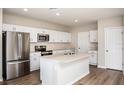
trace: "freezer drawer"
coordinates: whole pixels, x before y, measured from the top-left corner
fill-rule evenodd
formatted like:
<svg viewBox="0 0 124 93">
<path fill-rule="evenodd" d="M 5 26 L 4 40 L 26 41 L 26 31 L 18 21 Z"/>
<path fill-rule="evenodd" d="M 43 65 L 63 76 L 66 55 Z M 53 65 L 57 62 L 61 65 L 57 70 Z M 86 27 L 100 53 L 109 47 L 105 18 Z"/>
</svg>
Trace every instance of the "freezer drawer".
<svg viewBox="0 0 124 93">
<path fill-rule="evenodd" d="M 10 79 L 11 79 L 21 76 L 25 75 L 30 73 L 29 66 L 29 61 L 24 61 L 26 62 L 11 62 L 7 63 L 7 80 Z"/>
</svg>

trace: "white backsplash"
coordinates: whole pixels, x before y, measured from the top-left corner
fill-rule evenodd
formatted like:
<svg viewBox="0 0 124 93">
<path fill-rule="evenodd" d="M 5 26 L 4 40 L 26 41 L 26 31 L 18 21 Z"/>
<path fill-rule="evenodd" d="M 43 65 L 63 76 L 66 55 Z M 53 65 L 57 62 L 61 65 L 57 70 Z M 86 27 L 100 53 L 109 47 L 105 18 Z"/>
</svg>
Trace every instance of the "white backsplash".
<svg viewBox="0 0 124 93">
<path fill-rule="evenodd" d="M 35 46 L 46 45 L 47 46 L 47 50 L 52 50 L 65 49 L 74 48 L 74 45 L 73 47 L 71 43 L 31 43 L 30 46 L 30 51 L 33 52 L 35 51 Z"/>
<path fill-rule="evenodd" d="M 90 43 L 90 50 L 98 50 L 98 43 L 94 42 L 92 43 Z"/>
</svg>

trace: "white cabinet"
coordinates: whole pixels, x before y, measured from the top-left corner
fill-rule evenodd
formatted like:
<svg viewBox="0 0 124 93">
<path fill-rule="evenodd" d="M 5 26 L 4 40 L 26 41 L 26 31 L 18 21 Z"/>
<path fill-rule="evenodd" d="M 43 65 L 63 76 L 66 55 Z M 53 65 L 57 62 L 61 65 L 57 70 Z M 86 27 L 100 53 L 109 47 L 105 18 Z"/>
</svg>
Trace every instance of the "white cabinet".
<svg viewBox="0 0 124 93">
<path fill-rule="evenodd" d="M 37 33 L 35 32 L 30 32 L 30 42 L 37 42 Z"/>
<path fill-rule="evenodd" d="M 90 63 L 88 64 L 93 65 L 97 65 L 97 51 L 90 51 L 88 52 L 90 55 Z"/>
<path fill-rule="evenodd" d="M 25 29 L 25 27 L 24 26 L 14 25 L 13 26 L 13 31 L 16 32 L 26 32 Z"/>
<path fill-rule="evenodd" d="M 36 30 L 32 28 L 28 28 L 27 30 L 30 34 L 30 42 L 37 42 L 37 34 Z"/>
<path fill-rule="evenodd" d="M 66 33 L 64 34 L 64 36 L 65 34 L 64 39 L 65 37 L 64 42 L 71 42 L 71 33 L 64 32 Z"/>
<path fill-rule="evenodd" d="M 8 31 L 21 32 L 26 32 L 26 30 L 27 32 L 26 27 L 17 25 L 5 24 L 3 24 L 3 31 Z"/>
<path fill-rule="evenodd" d="M 39 52 L 33 52 L 35 53 L 31 53 L 30 56 L 30 71 L 38 70 L 40 67 L 40 59 L 41 53 Z"/>
<path fill-rule="evenodd" d="M 98 31 L 94 30 L 92 31 L 90 31 L 90 42 L 98 42 Z"/>
<path fill-rule="evenodd" d="M 49 33 L 50 38 L 49 42 L 62 42 L 60 43 L 64 42 L 62 43 L 71 42 L 71 33 L 59 31 L 54 31 L 53 30 L 49 31 Z"/>
<path fill-rule="evenodd" d="M 2 30 L 5 31 L 13 31 L 13 25 L 7 24 L 3 24 Z"/>
<path fill-rule="evenodd" d="M 48 30 L 50 31 L 46 31 L 49 35 L 49 42 L 55 42 L 56 36 L 55 38 L 56 34 L 55 36 L 55 31 Z"/>
<path fill-rule="evenodd" d="M 61 32 L 58 34 L 59 38 L 60 43 L 61 42 L 66 42 L 64 43 L 68 42 L 71 42 L 71 33 L 65 32 Z"/>
</svg>

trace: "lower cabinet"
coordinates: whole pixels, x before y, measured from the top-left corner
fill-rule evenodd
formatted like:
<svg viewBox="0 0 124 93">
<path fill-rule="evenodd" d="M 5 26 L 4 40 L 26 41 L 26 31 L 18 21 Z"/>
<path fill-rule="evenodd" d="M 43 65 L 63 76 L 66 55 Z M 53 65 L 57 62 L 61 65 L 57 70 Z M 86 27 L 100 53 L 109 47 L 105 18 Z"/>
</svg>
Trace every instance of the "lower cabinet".
<svg viewBox="0 0 124 93">
<path fill-rule="evenodd" d="M 40 69 L 40 59 L 41 53 L 39 52 L 33 52 L 35 53 L 31 53 L 30 56 L 30 71 L 34 71 Z"/>
<path fill-rule="evenodd" d="M 97 65 L 97 53 L 91 53 L 90 56 L 90 63 L 88 64 L 93 65 Z"/>
</svg>

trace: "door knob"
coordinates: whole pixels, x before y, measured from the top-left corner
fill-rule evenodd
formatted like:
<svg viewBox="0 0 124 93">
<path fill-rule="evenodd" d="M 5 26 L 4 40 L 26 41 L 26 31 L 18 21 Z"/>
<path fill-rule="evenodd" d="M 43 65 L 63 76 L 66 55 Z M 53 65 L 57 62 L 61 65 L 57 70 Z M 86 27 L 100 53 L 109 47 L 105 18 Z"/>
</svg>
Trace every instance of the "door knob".
<svg viewBox="0 0 124 93">
<path fill-rule="evenodd" d="M 105 51 L 108 52 L 108 50 Z"/>
</svg>

